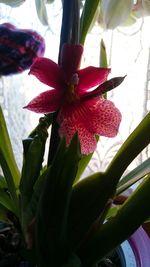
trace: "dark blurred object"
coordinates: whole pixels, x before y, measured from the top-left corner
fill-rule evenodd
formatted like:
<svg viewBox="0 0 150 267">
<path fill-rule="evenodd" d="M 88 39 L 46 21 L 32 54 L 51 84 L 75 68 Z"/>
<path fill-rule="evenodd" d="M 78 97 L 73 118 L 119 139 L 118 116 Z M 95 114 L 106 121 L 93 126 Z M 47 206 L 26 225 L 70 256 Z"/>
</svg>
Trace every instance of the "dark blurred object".
<svg viewBox="0 0 150 267">
<path fill-rule="evenodd" d="M 30 263 L 26 260 L 24 260 L 20 253 L 21 249 L 21 236 L 19 232 L 15 227 L 13 224 L 8 224 L 0 221 L 0 267 L 36 267 Z"/>
<path fill-rule="evenodd" d="M 36 32 L 31 30 L 25 29 L 17 29 L 16 27 L 9 23 L 5 23 L 0 25 L 0 75 L 8 75 L 20 73 L 29 68 L 32 64 L 35 59 L 40 56 L 43 56 L 45 51 L 45 42 L 43 38 Z"/>
</svg>

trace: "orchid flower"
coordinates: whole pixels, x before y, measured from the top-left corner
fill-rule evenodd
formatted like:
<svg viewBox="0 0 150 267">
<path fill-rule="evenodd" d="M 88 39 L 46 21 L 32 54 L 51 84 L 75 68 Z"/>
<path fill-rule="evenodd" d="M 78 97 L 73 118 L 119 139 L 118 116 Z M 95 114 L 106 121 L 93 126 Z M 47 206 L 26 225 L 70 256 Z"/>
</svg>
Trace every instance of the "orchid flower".
<svg viewBox="0 0 150 267">
<path fill-rule="evenodd" d="M 92 152 L 96 149 L 96 135 L 100 135 L 108 137 L 113 137 L 117 134 L 121 119 L 121 115 L 119 110 L 114 105 L 111 101 L 105 99 L 102 95 L 104 88 L 103 84 L 106 80 L 109 73 L 110 73 L 110 69 L 106 68 L 99 68 L 90 66 L 83 69 L 79 69 L 80 62 L 83 51 L 83 46 L 71 44 L 64 44 L 60 59 L 60 65 L 47 58 L 38 58 L 31 67 L 30 74 L 34 75 L 42 82 L 50 87 L 49 90 L 42 93 L 33 99 L 25 108 L 38 113 L 50 113 L 58 111 L 57 121 L 59 125 L 59 133 L 61 137 L 65 136 L 67 145 L 69 144 L 74 134 L 77 132 L 79 137 L 81 148 L 81 154 L 88 154 Z"/>
</svg>

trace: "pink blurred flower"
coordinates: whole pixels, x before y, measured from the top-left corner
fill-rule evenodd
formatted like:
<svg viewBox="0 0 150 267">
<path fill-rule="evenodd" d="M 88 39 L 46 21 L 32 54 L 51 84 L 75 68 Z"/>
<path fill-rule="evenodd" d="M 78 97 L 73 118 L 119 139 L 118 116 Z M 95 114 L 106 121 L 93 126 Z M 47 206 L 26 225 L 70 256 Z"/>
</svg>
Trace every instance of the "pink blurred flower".
<svg viewBox="0 0 150 267">
<path fill-rule="evenodd" d="M 49 113 L 58 111 L 58 115 L 57 120 L 60 126 L 59 131 L 60 137 L 65 136 L 67 144 L 69 144 L 74 134 L 77 132 L 80 140 L 82 154 L 88 154 L 92 152 L 96 149 L 96 140 L 95 135 L 100 135 L 108 137 L 113 137 L 117 134 L 121 119 L 121 115 L 119 111 L 112 102 L 103 98 L 102 94 L 105 90 L 103 84 L 106 80 L 111 69 L 105 68 L 98 68 L 90 66 L 79 70 L 79 65 L 83 51 L 83 47 L 80 45 L 64 44 L 61 55 L 60 65 L 58 65 L 50 59 L 44 58 L 38 58 L 31 67 L 30 73 L 36 76 L 40 81 L 53 88 L 40 94 L 31 101 L 25 108 L 38 113 Z M 91 90 L 94 86 L 99 86 L 95 89 Z"/>
<path fill-rule="evenodd" d="M 35 31 L 28 29 L 20 29 L 16 28 L 13 24 L 7 23 L 2 23 L 4 24 L 0 24 L 0 76 L 3 75 L 10 75 L 20 73 L 27 69 L 29 69 L 33 63 L 35 59 L 39 56 L 43 56 L 45 51 L 45 42 L 43 38 L 40 34 Z"/>
</svg>

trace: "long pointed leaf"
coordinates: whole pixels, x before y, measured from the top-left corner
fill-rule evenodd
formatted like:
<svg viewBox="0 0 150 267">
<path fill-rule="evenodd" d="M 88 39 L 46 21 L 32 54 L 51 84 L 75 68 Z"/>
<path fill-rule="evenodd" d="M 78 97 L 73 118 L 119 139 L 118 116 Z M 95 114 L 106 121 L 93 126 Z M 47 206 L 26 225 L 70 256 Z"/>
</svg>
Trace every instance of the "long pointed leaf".
<svg viewBox="0 0 150 267">
<path fill-rule="evenodd" d="M 118 195 L 134 184 L 145 176 L 150 173 L 150 159 L 148 159 L 145 161 L 121 179 L 118 185 L 116 194 Z"/>
<path fill-rule="evenodd" d="M 5 189 L 7 188 L 7 184 L 5 179 L 4 176 L 0 175 L 0 188 L 4 188 L 2 189 L 6 188 Z"/>
<path fill-rule="evenodd" d="M 149 112 L 141 122 L 129 136 L 123 144 L 117 153 L 108 167 L 106 171 L 107 175 L 108 175 L 113 179 L 117 179 L 121 177 L 128 166 L 134 159 L 145 147 L 149 145 L 150 141 L 150 114 Z"/>
<path fill-rule="evenodd" d="M 18 217 L 19 215 L 19 201 L 16 190 L 13 178 L 11 172 L 7 163 L 5 159 L 1 150 L 0 148 L 0 154 L 1 164 L 3 171 L 4 175 L 6 179 L 8 190 L 10 194 L 10 198 L 12 203 L 12 206 L 15 206 L 15 213 Z"/>
<path fill-rule="evenodd" d="M 105 173 L 96 173 L 80 181 L 75 185 L 73 189 L 70 207 L 69 233 L 72 246 L 75 247 L 80 243 L 82 239 L 84 239 L 91 226 L 104 211 L 105 206 L 109 200 L 114 194 L 116 189 L 117 183 L 116 181 L 111 181 L 108 176 L 105 175 Z"/>
<path fill-rule="evenodd" d="M 149 144 L 150 140 L 150 114 L 148 114 L 128 138 L 122 146 L 108 167 L 105 173 L 97 173 L 89 177 L 84 179 L 76 184 L 73 189 L 72 195 L 70 217 L 70 233 L 73 245 L 78 243 L 84 236 L 88 230 L 90 226 L 97 218 L 100 215 L 109 199 L 114 197 L 115 191 L 120 178 L 127 167 L 136 156 Z"/>
<path fill-rule="evenodd" d="M 45 185 L 39 204 L 38 214 L 37 235 L 38 240 L 37 240 L 39 255 L 39 267 L 41 266 L 45 267 L 51 264 L 52 265 L 58 266 L 63 263 L 70 253 L 70 250 L 67 238 L 67 231 L 68 211 L 71 193 L 72 189 L 72 185 L 76 176 L 77 168 L 80 157 L 79 148 L 79 142 L 77 136 L 75 136 L 72 141 L 69 147 L 66 150 L 63 141 L 57 153 L 52 165 L 50 169 L 49 175 L 47 177 Z M 47 251 L 46 253 L 45 246 L 46 241 L 47 243 Z M 45 262 L 42 261 L 44 257 Z M 40 255 L 43 255 L 41 259 Z M 59 254 L 59 257 L 56 256 Z"/>
<path fill-rule="evenodd" d="M 16 208 L 9 195 L 7 194 L 9 193 L 4 192 L 6 191 L 0 188 L 0 204 L 6 208 L 10 211 L 15 214 L 17 214 Z"/>
<path fill-rule="evenodd" d="M 82 157 L 79 163 L 78 170 L 75 181 L 74 180 L 75 183 L 79 181 L 78 180 L 82 177 L 81 176 L 83 173 L 85 169 L 90 161 L 92 157 L 93 153 L 90 153 L 92 154 L 82 156 Z"/>
<path fill-rule="evenodd" d="M 131 177 L 142 177 L 146 175 L 146 174 L 150 172 L 150 158 L 149 158 L 146 160 L 134 169 L 127 174 L 128 175 L 123 176 L 123 177 L 120 181 L 118 185 L 118 187 L 119 187 L 125 184 L 133 178 Z"/>
<path fill-rule="evenodd" d="M 98 261 L 104 257 L 117 246 L 130 236 L 149 216 L 150 212 L 150 205 L 146 204 L 150 202 L 150 174 L 143 182 L 135 191 L 127 201 L 120 209 L 115 217 L 114 217 L 103 225 L 97 232 L 89 242 L 88 242 L 77 252 L 82 261 L 83 267 L 87 267 L 94 266 L 96 263 Z"/>
<path fill-rule="evenodd" d="M 81 21 L 80 36 L 80 43 L 84 44 L 85 39 L 91 24 L 95 14 L 100 1 L 98 0 L 86 0 L 85 3 L 81 17 Z"/>
<path fill-rule="evenodd" d="M 10 220 L 8 218 L 8 209 L 4 207 L 4 206 L 0 204 L 0 221 L 6 223 L 10 223 Z"/>
<path fill-rule="evenodd" d="M 20 175 L 15 159 L 13 152 L 12 147 L 9 136 L 7 129 L 6 123 L 5 120 L 1 107 L 0 108 L 0 147 L 1 153 L 7 164 L 8 170 L 11 174 L 12 180 L 13 178 L 13 182 L 15 185 L 17 189 L 19 184 L 20 179 Z M 0 156 L 0 164 L 2 167 L 2 168 L 4 172 L 2 161 Z M 7 177 L 5 177 L 7 179 L 7 183 L 8 181 Z"/>
</svg>

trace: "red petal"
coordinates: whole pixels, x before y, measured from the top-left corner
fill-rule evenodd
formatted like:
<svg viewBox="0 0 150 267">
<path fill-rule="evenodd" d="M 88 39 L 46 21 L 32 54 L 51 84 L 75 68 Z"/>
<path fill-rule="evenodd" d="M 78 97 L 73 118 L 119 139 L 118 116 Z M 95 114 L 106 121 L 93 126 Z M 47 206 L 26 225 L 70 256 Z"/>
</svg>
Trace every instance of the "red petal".
<svg viewBox="0 0 150 267">
<path fill-rule="evenodd" d="M 62 48 L 60 64 L 62 67 L 64 71 L 66 76 L 66 80 L 69 81 L 71 79 L 72 75 L 76 73 L 78 69 L 80 64 L 81 58 L 83 51 L 83 47 L 82 45 L 68 44 L 64 44 L 63 48 Z"/>
<path fill-rule="evenodd" d="M 35 76 L 43 83 L 51 87 L 59 89 L 62 89 L 64 82 L 64 75 L 62 70 L 58 64 L 47 58 L 38 57 L 40 58 L 37 58 L 31 67 L 29 74 L 31 74 Z"/>
<path fill-rule="evenodd" d="M 79 87 L 78 85 L 79 94 L 81 94 L 89 89 L 102 83 L 105 81 L 106 81 L 107 77 L 110 72 L 110 69 L 106 68 L 98 68 L 90 66 L 88 67 L 78 71 L 79 79 Z"/>
<path fill-rule="evenodd" d="M 62 92 L 61 94 L 59 90 L 52 89 L 54 90 L 49 90 L 42 93 L 29 102 L 29 104 L 23 108 L 27 108 L 29 110 L 33 111 L 37 113 L 47 113 L 54 112 L 60 107 L 62 99 Z"/>
<path fill-rule="evenodd" d="M 97 97 L 90 100 L 86 101 L 85 105 L 87 109 L 89 106 L 91 110 L 91 117 L 89 121 L 88 120 L 88 124 L 91 130 L 92 131 L 96 134 L 108 137 L 113 137 L 117 135 L 119 127 L 121 120 L 121 114 L 120 112 L 114 105 L 111 101 L 103 99 L 104 98 L 102 98 Z"/>
</svg>

